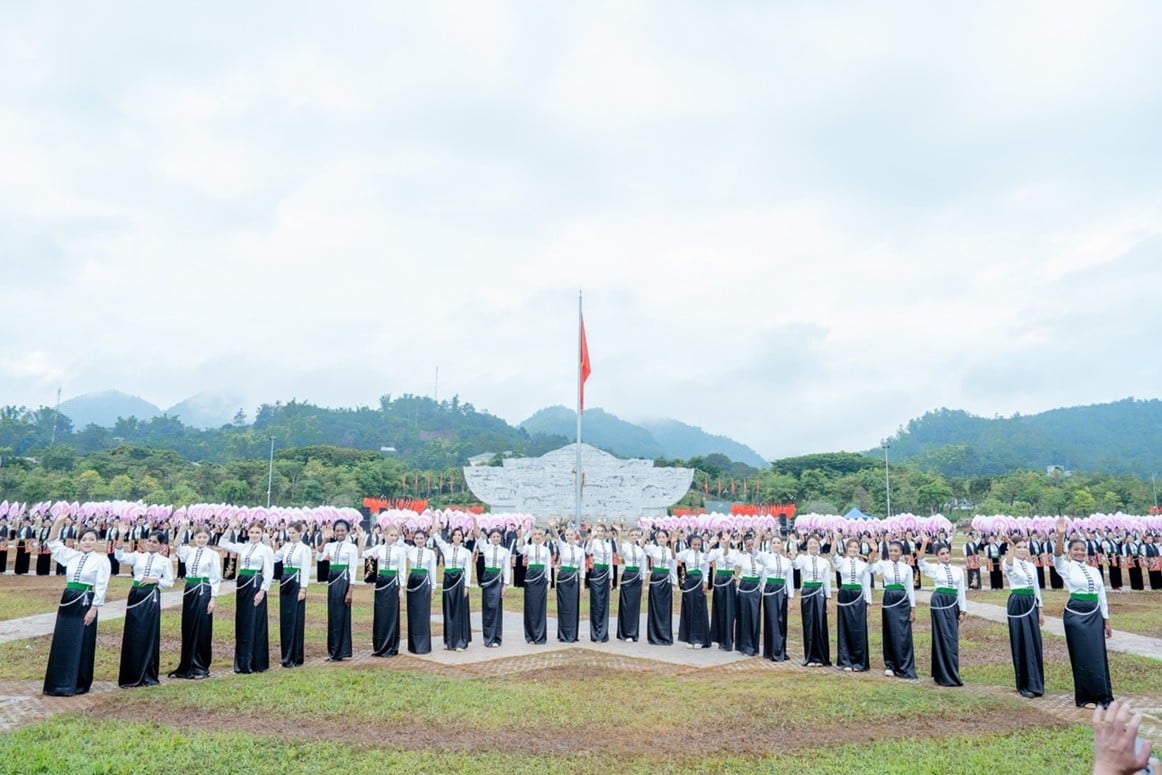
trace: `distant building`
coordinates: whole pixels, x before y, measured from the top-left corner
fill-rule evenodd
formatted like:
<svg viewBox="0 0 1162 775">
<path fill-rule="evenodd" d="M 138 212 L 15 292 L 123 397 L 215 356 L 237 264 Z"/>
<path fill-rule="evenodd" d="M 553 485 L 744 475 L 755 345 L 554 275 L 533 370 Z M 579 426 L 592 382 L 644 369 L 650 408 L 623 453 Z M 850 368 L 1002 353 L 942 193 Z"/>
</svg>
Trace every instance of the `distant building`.
<svg viewBox="0 0 1162 775">
<path fill-rule="evenodd" d="M 1067 470 L 1063 465 L 1047 465 L 1046 472 L 1048 476 L 1060 476 L 1067 477 L 1071 475 L 1071 472 Z"/>
<path fill-rule="evenodd" d="M 468 458 L 468 462 L 469 466 L 480 466 L 487 465 L 495 458 L 497 453 L 491 452 L 485 452 Z"/>
</svg>

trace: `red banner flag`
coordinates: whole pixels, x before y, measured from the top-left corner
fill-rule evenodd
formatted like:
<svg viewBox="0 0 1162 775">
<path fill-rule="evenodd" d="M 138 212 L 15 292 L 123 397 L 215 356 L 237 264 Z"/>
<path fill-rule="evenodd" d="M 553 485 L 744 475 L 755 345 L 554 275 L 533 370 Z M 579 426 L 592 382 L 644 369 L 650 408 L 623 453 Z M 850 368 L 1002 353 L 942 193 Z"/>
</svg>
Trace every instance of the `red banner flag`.
<svg viewBox="0 0 1162 775">
<path fill-rule="evenodd" d="M 579 396 L 579 408 L 582 413 L 584 410 L 584 389 L 585 383 L 591 372 L 591 365 L 587 342 L 583 317 L 580 318 L 580 373 Z"/>
</svg>

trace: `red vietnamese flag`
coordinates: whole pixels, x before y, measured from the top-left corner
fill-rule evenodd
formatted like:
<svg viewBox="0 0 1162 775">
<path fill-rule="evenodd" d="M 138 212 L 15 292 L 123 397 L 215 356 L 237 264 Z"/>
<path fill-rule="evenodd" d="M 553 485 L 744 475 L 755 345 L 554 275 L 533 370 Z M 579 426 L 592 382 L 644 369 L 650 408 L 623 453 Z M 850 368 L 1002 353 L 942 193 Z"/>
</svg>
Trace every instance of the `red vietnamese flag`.
<svg viewBox="0 0 1162 775">
<path fill-rule="evenodd" d="M 582 413 L 584 410 L 584 386 L 587 379 L 591 373 L 591 366 L 583 317 L 582 315 L 580 322 L 580 373 L 579 396 L 579 408 Z"/>
</svg>

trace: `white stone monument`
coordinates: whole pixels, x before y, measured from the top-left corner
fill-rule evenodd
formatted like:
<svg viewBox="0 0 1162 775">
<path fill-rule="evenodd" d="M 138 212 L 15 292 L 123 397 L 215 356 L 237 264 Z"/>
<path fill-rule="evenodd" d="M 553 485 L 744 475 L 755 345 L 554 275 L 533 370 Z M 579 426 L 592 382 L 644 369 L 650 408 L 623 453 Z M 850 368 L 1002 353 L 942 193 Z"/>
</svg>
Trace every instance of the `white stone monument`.
<svg viewBox="0 0 1162 775">
<path fill-rule="evenodd" d="M 668 508 L 686 496 L 693 478 L 693 468 L 657 468 L 651 459 L 620 459 L 587 444 L 581 444 L 582 491 L 581 514 L 589 518 L 628 518 L 665 516 Z M 474 495 L 496 512 L 527 513 L 539 518 L 552 516 L 573 517 L 575 507 L 577 444 L 570 444 L 538 458 L 516 458 L 504 460 L 502 466 L 471 466 L 463 469 L 467 485 Z"/>
</svg>

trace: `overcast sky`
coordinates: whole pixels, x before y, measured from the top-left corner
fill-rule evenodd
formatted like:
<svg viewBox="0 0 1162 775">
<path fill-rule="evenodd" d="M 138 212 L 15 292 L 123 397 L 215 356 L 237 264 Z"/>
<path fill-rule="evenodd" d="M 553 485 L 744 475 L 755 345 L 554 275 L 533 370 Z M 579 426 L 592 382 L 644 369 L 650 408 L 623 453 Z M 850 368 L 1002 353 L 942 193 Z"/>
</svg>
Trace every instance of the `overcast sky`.
<svg viewBox="0 0 1162 775">
<path fill-rule="evenodd" d="M 768 457 L 873 446 L 907 420 L 942 405 L 988 416 L 1162 394 L 1159 310 L 1162 280 L 1162 4 L 1092 3 L 545 3 L 195 4 L 185 9 L 166 3 L 6 4 L 0 14 L 0 300 L 0 404 L 39 405 L 109 387 L 140 395 L 164 408 L 200 391 L 229 392 L 245 406 L 294 398 L 332 406 L 374 405 L 381 394 L 422 393 L 459 396 L 516 424 L 542 406 L 575 402 L 577 290 L 582 287 L 593 367 L 586 402 L 632 420 L 669 416 L 741 440 Z"/>
</svg>

